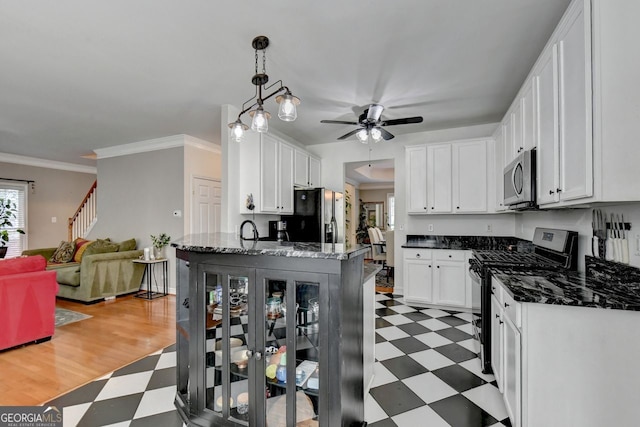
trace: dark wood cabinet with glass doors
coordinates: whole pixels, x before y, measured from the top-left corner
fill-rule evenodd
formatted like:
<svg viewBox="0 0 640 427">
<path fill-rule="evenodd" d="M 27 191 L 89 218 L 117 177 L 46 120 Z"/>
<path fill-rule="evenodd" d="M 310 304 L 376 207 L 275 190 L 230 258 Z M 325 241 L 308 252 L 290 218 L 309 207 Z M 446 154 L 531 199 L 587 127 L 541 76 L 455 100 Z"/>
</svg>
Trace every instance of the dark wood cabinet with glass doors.
<svg viewBox="0 0 640 427">
<path fill-rule="evenodd" d="M 177 384 L 176 407 L 186 423 L 198 426 L 339 426 L 364 425 L 364 406 L 362 336 L 362 264 L 365 251 L 356 251 L 320 258 L 311 258 L 313 252 L 296 252 L 297 257 L 272 255 L 263 250 L 261 255 L 230 253 L 205 253 L 191 247 L 187 250 L 177 246 Z"/>
</svg>

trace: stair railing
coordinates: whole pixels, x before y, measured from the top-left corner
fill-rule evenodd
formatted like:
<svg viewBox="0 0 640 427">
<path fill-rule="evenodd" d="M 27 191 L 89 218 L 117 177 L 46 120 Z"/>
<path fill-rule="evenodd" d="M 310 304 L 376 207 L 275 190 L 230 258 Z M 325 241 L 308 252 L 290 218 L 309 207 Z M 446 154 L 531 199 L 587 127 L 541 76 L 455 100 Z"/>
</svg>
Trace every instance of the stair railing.
<svg viewBox="0 0 640 427">
<path fill-rule="evenodd" d="M 68 235 L 69 241 L 72 241 L 79 237 L 85 238 L 97 220 L 97 181 L 94 182 L 73 216 L 68 221 Z"/>
</svg>

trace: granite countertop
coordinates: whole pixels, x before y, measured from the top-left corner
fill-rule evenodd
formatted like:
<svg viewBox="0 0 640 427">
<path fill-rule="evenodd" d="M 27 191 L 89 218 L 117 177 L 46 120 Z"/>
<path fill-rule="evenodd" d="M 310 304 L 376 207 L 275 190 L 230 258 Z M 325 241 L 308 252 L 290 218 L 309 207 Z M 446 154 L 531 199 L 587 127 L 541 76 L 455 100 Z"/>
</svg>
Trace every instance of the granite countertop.
<svg viewBox="0 0 640 427">
<path fill-rule="evenodd" d="M 625 283 L 601 277 L 588 277 L 581 273 L 571 272 L 562 272 L 534 269 L 525 271 L 516 269 L 502 268 L 490 268 L 492 275 L 499 280 L 514 299 L 520 302 L 575 306 L 636 311 L 640 311 L 640 281 Z"/>
<path fill-rule="evenodd" d="M 519 238 L 504 236 L 454 236 L 432 235 L 407 235 L 406 243 L 401 248 L 432 249 L 472 250 L 511 250 L 515 247 L 528 245 L 530 242 Z"/>
<path fill-rule="evenodd" d="M 178 240 L 171 242 L 171 246 L 181 250 L 192 252 L 219 254 L 260 255 L 280 256 L 302 258 L 331 259 L 348 259 L 362 254 L 369 250 L 370 245 L 357 245 L 348 248 L 343 244 L 335 244 L 296 242 L 287 242 L 240 240 L 236 234 L 230 233 L 216 233 L 212 234 L 198 234 L 188 235 Z"/>
<path fill-rule="evenodd" d="M 363 283 L 370 279 L 371 277 L 376 275 L 381 269 L 382 271 L 382 265 L 380 264 L 368 263 L 364 263 L 363 279 Z"/>
</svg>

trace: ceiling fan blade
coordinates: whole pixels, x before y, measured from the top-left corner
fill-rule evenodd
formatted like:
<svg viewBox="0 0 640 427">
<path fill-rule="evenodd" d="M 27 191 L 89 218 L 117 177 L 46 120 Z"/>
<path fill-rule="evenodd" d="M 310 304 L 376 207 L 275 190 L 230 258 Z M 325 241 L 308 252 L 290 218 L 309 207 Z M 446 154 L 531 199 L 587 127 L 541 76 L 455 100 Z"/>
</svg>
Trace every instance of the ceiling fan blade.
<svg viewBox="0 0 640 427">
<path fill-rule="evenodd" d="M 341 140 L 343 140 L 348 138 L 354 135 L 362 129 L 360 128 L 358 128 L 336 139 Z"/>
<path fill-rule="evenodd" d="M 380 131 L 383 139 L 385 140 L 389 140 L 394 138 L 394 135 L 382 128 L 378 128 Z"/>
<path fill-rule="evenodd" d="M 371 122 L 377 122 L 380 118 L 384 108 L 382 105 L 378 104 L 371 104 L 368 108 L 366 113 L 367 115 L 367 120 Z"/>
<path fill-rule="evenodd" d="M 423 117 L 419 116 L 415 116 L 417 117 L 413 117 L 398 119 L 386 120 L 379 125 L 381 126 L 389 126 L 406 124 L 419 123 L 423 122 Z"/>
<path fill-rule="evenodd" d="M 333 124 L 339 124 L 354 125 L 358 125 L 358 123 L 356 122 L 345 121 L 335 120 L 321 120 L 320 123 Z"/>
</svg>

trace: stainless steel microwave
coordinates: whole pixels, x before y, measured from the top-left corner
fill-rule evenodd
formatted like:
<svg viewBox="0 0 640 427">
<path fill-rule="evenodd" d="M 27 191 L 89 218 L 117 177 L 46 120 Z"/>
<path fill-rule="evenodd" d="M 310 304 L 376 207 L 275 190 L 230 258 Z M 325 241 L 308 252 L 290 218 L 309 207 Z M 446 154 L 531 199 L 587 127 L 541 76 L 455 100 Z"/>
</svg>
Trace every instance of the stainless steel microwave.
<svg viewBox="0 0 640 427">
<path fill-rule="evenodd" d="M 503 176 L 504 194 L 504 206 L 514 210 L 521 210 L 534 209 L 537 207 L 536 202 L 536 150 L 534 148 L 521 152 L 504 170 Z"/>
</svg>

